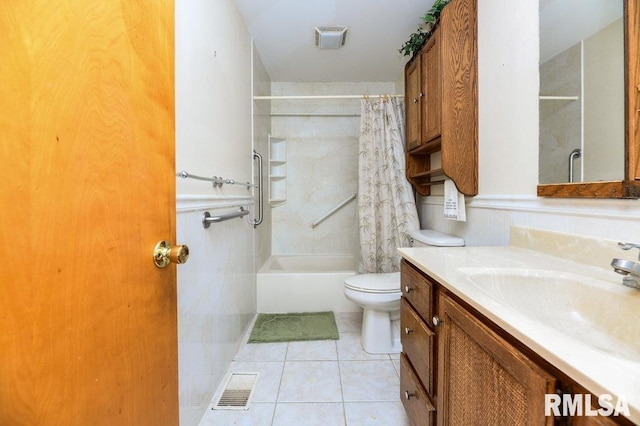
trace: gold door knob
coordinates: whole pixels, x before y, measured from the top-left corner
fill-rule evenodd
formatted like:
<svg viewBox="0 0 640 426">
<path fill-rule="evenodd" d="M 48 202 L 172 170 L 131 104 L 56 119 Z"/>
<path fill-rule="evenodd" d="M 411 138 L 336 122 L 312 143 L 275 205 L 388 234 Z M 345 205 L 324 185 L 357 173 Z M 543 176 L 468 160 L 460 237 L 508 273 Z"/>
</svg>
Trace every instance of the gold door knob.
<svg viewBox="0 0 640 426">
<path fill-rule="evenodd" d="M 153 256 L 155 265 L 160 268 L 163 268 L 169 265 L 169 263 L 183 264 L 188 260 L 189 254 L 189 249 L 187 245 L 180 245 L 172 246 L 170 242 L 164 240 L 157 243 L 154 249 Z"/>
</svg>

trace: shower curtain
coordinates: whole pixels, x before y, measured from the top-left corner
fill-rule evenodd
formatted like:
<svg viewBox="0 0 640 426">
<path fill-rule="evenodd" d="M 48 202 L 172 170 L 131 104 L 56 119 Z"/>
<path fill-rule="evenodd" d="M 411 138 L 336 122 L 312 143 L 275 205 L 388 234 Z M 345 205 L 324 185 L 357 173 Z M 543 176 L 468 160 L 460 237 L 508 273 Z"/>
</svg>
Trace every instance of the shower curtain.
<svg viewBox="0 0 640 426">
<path fill-rule="evenodd" d="M 399 271 L 400 261 L 396 248 L 408 245 L 408 233 L 420 227 L 412 189 L 405 177 L 404 130 L 404 120 L 403 101 L 394 97 L 382 97 L 377 100 L 363 99 L 361 106 L 361 123 L 359 147 L 358 175 L 358 213 L 360 245 L 359 273 L 383 273 Z"/>
</svg>

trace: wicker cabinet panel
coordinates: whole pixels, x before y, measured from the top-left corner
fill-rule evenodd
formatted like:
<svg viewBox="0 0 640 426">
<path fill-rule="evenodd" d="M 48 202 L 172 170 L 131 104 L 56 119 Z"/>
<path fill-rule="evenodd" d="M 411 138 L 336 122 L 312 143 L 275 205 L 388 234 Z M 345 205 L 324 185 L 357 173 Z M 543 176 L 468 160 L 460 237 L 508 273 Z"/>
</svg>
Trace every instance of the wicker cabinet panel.
<svg viewBox="0 0 640 426">
<path fill-rule="evenodd" d="M 572 426 L 608 426 L 629 425 L 633 425 L 633 423 L 625 418 L 620 416 L 618 417 L 592 416 L 576 416 L 571 419 Z M 597 409 L 594 406 L 593 409 Z"/>
<path fill-rule="evenodd" d="M 430 322 L 433 314 L 433 284 L 420 272 L 407 262 L 404 259 L 401 264 L 401 287 L 403 296 L 408 300 L 415 310 L 422 318 L 426 323 Z"/>
<path fill-rule="evenodd" d="M 616 416 L 599 416 L 576 415 L 569 419 L 571 426 L 612 426 L 616 425 L 623 426 L 631 426 L 638 425 L 622 415 Z M 568 386 L 563 383 L 562 393 L 585 395 L 589 394 L 590 392 L 580 385 L 571 383 Z M 591 394 L 592 410 L 597 410 L 600 408 L 606 408 L 599 405 L 597 395 Z"/>
<path fill-rule="evenodd" d="M 427 395 L 405 354 L 401 354 L 400 363 L 400 398 L 411 421 L 414 426 L 426 426 L 435 424 L 435 407 Z"/>
<path fill-rule="evenodd" d="M 428 394 L 432 397 L 434 396 L 434 347 L 435 334 L 425 323 L 404 298 L 401 301 L 401 339 L 403 351 L 409 358 L 414 369 Z"/>
<path fill-rule="evenodd" d="M 531 361 L 509 343 L 503 339 L 454 301 L 445 295 L 440 293 L 438 313 L 441 321 L 438 332 L 438 425 L 496 424 L 543 425 L 552 425 L 554 420 L 552 416 L 546 417 L 544 411 L 544 394 L 553 392 L 555 388 L 555 379 Z"/>
</svg>

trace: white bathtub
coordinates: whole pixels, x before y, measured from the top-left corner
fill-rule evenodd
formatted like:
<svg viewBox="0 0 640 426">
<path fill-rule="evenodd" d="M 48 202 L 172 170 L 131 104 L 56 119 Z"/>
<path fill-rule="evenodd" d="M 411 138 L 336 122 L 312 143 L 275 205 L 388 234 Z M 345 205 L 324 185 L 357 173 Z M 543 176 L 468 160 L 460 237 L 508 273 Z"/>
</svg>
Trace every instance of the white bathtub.
<svg viewBox="0 0 640 426">
<path fill-rule="evenodd" d="M 355 261 L 353 256 L 345 255 L 272 255 L 257 273 L 257 312 L 263 313 L 310 312 L 324 311 L 345 312 L 358 312 L 363 310 L 344 296 L 344 279 L 355 274 Z"/>
</svg>

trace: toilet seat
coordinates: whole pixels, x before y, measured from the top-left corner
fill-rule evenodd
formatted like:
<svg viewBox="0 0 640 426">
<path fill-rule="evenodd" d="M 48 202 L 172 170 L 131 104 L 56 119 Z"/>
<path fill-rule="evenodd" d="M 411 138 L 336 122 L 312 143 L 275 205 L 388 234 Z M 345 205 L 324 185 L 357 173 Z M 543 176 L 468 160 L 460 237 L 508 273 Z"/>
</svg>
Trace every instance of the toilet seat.
<svg viewBox="0 0 640 426">
<path fill-rule="evenodd" d="M 345 287 L 352 290 L 368 293 L 384 294 L 395 293 L 401 293 L 400 284 L 400 272 L 395 272 L 391 273 L 369 274 L 359 274 L 345 279 Z"/>
</svg>

